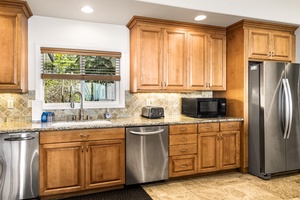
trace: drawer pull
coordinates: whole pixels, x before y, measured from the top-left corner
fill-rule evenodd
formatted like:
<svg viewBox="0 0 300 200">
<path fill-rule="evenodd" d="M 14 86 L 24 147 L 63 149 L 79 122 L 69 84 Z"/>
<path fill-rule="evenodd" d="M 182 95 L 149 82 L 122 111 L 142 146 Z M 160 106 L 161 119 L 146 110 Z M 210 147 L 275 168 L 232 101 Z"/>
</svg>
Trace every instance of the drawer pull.
<svg viewBox="0 0 300 200">
<path fill-rule="evenodd" d="M 186 168 L 188 166 L 186 165 L 181 165 L 181 168 Z"/>
<path fill-rule="evenodd" d="M 212 129 L 212 127 L 210 126 L 205 127 L 208 129 Z"/>
<path fill-rule="evenodd" d="M 82 140 L 84 140 L 88 139 L 90 135 L 82 134 L 80 136 Z"/>
<path fill-rule="evenodd" d="M 182 131 L 187 131 L 187 128 L 185 127 L 183 128 L 179 129 Z"/>
<path fill-rule="evenodd" d="M 233 128 L 235 126 L 231 125 L 228 125 L 229 128 Z"/>
<path fill-rule="evenodd" d="M 186 142 L 187 140 L 187 138 L 181 138 L 180 141 L 182 142 Z"/>
<path fill-rule="evenodd" d="M 183 152 L 187 152 L 187 149 L 182 149 L 179 151 Z"/>
</svg>

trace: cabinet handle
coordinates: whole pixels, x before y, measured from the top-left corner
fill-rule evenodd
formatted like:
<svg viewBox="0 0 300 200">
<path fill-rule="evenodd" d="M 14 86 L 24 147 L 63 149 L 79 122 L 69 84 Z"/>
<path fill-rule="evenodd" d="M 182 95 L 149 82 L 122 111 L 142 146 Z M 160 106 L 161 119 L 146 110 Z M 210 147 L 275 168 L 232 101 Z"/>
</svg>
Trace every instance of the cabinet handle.
<svg viewBox="0 0 300 200">
<path fill-rule="evenodd" d="M 181 165 L 181 168 L 186 168 L 188 166 L 186 165 Z"/>
<path fill-rule="evenodd" d="M 182 131 L 187 131 L 187 128 L 185 127 L 183 128 L 179 129 Z"/>
<path fill-rule="evenodd" d="M 179 151 L 183 152 L 187 152 L 187 149 L 182 149 Z"/>
<path fill-rule="evenodd" d="M 89 146 L 87 144 L 86 149 L 87 153 L 88 152 Z"/>
<path fill-rule="evenodd" d="M 84 149 L 82 145 L 81 147 L 82 147 L 82 154 L 84 150 L 83 149 Z"/>
<path fill-rule="evenodd" d="M 181 138 L 180 141 L 183 142 L 187 141 L 187 138 Z"/>
<path fill-rule="evenodd" d="M 205 128 L 209 129 L 213 129 L 212 128 L 211 126 L 209 126 Z"/>
<path fill-rule="evenodd" d="M 88 139 L 90 135 L 82 134 L 80 136 L 82 140 L 87 140 Z"/>
<path fill-rule="evenodd" d="M 223 140 L 223 136 L 220 136 L 220 140 Z"/>
<path fill-rule="evenodd" d="M 233 128 L 235 126 L 232 125 L 228 125 L 228 128 Z"/>
</svg>

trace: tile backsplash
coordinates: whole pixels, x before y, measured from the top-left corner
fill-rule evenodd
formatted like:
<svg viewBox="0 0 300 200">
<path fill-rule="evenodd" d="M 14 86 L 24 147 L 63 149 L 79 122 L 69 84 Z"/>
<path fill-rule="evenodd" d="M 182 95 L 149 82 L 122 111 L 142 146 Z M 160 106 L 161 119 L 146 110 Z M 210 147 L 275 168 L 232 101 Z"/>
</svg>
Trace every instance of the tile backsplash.
<svg viewBox="0 0 300 200">
<path fill-rule="evenodd" d="M 165 115 L 172 115 L 181 113 L 181 97 L 212 97 L 212 91 L 202 91 L 191 93 L 131 93 L 128 91 L 126 91 L 125 98 L 125 108 L 112 108 L 108 110 L 112 113 L 112 118 L 119 118 L 133 116 L 139 116 L 141 113 L 141 108 L 146 105 L 146 101 L 149 100 L 152 106 L 162 106 L 165 110 Z M 20 122 L 32 122 L 32 116 L 31 109 L 28 105 L 28 100 L 35 100 L 35 92 L 30 90 L 28 94 L 0 94 L 0 122 L 13 122 L 11 121 Z M 48 110 L 55 113 L 55 121 L 66 121 L 70 120 L 72 115 L 79 116 L 79 109 L 65 109 L 63 110 Z M 93 119 L 103 119 L 106 109 L 84 109 L 86 115 L 87 115 Z M 13 100 L 14 106 L 13 108 L 8 108 L 8 100 Z"/>
</svg>

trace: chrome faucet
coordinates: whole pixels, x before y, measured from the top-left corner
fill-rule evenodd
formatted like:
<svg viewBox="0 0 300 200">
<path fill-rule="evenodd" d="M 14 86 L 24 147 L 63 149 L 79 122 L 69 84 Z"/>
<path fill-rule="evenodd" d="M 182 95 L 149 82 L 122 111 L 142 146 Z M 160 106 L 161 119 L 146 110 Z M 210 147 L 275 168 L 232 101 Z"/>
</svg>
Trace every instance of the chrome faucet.
<svg viewBox="0 0 300 200">
<path fill-rule="evenodd" d="M 80 92 L 76 91 L 78 92 L 75 92 L 72 96 L 70 103 L 70 107 L 73 108 L 75 107 L 74 96 L 77 94 L 81 95 L 80 96 L 80 120 L 82 121 L 84 120 L 84 116 L 83 103 L 83 96 Z"/>
</svg>

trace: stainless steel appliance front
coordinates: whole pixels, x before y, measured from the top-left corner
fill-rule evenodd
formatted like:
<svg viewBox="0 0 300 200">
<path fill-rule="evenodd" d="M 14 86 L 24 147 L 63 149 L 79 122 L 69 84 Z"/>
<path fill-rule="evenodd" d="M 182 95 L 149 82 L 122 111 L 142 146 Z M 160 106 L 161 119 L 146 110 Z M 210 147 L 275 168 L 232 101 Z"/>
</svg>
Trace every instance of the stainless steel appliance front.
<svg viewBox="0 0 300 200">
<path fill-rule="evenodd" d="M 0 134 L 0 199 L 7 200 L 30 199 L 39 197 L 39 132 L 33 132 L 31 133 L 20 133 Z"/>
<path fill-rule="evenodd" d="M 130 185 L 135 184 L 169 179 L 168 178 L 168 126 L 146 126 L 144 127 L 138 127 L 126 128 L 126 185 Z"/>
<path fill-rule="evenodd" d="M 275 62 L 250 62 L 249 65 L 249 149 L 249 173 L 265 179 L 270 179 L 273 174 L 291 171 L 300 169 L 300 109 L 299 105 L 300 93 L 300 65 L 296 64 Z"/>
</svg>

